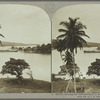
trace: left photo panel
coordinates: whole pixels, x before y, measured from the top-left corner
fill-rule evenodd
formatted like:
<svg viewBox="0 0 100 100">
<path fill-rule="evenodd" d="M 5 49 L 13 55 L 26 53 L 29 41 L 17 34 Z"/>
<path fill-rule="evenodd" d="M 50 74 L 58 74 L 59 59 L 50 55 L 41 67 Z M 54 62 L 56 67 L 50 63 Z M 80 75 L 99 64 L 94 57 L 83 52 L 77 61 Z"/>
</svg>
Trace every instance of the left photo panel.
<svg viewBox="0 0 100 100">
<path fill-rule="evenodd" d="M 45 11 L 38 7 L 34 6 L 25 5 L 1 4 L 0 7 L 0 93 L 50 93 L 51 91 L 51 22 L 48 15 Z"/>
</svg>

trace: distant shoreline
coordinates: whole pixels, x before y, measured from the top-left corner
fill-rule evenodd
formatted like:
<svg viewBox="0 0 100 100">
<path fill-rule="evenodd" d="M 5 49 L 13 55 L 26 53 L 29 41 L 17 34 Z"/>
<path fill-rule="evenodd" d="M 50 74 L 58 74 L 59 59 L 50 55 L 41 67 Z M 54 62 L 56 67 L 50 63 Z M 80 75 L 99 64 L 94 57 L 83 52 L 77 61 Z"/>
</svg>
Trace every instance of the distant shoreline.
<svg viewBox="0 0 100 100">
<path fill-rule="evenodd" d="M 4 46 L 1 46 L 0 51 L 1 52 L 19 52 L 28 53 L 32 53 L 45 54 L 49 54 L 47 55 L 51 54 L 51 44 L 47 43 L 49 44 L 44 45 L 46 44 L 39 45 L 33 44 L 35 45 L 30 45 L 26 46 L 26 45 L 21 46 L 23 45 L 19 46 L 14 46 L 16 45 L 12 46 L 10 43 L 10 46 L 8 45 L 1 44 Z"/>
<path fill-rule="evenodd" d="M 34 46 L 40 45 L 38 44 L 30 44 L 22 43 L 12 42 L 8 42 L 2 41 L 2 45 L 0 46 L 31 46 L 29 45 Z"/>
<path fill-rule="evenodd" d="M 100 47 L 100 43 L 91 42 L 87 42 L 87 45 L 83 44 L 83 47 Z M 58 42 L 59 44 L 59 40 L 53 39 L 52 42 L 52 49 L 56 49 L 57 47 Z"/>
</svg>

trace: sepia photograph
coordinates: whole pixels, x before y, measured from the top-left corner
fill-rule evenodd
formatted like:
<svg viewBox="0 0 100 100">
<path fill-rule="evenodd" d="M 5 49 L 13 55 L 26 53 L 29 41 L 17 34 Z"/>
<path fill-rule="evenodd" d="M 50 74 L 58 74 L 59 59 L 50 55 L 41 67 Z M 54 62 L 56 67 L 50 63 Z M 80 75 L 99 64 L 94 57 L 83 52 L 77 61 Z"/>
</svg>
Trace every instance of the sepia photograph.
<svg viewBox="0 0 100 100">
<path fill-rule="evenodd" d="M 51 89 L 51 42 L 51 22 L 49 18 L 49 17 L 45 11 L 38 7 L 29 5 L 13 4 L 3 4 L 1 5 L 0 6 L 0 93 L 50 93 Z"/>
<path fill-rule="evenodd" d="M 100 19 L 99 21 L 100 15 L 100 4 L 79 4 L 75 5 L 65 6 L 56 11 L 52 19 L 52 89 L 53 93 L 100 93 L 100 31 Z"/>
<path fill-rule="evenodd" d="M 86 0 L 80 1 L 82 0 L 77 0 L 77 2 L 73 0 L 69 1 L 70 0 L 9 0 L 1 0 L 0 3 L 0 99 L 52 99 L 50 100 L 57 99 L 89 99 L 100 98 L 100 32 L 99 34 L 100 26 L 100 19 L 99 21 L 100 16 L 99 11 L 100 13 L 100 1 L 96 1 L 92 0 L 88 1 Z"/>
</svg>

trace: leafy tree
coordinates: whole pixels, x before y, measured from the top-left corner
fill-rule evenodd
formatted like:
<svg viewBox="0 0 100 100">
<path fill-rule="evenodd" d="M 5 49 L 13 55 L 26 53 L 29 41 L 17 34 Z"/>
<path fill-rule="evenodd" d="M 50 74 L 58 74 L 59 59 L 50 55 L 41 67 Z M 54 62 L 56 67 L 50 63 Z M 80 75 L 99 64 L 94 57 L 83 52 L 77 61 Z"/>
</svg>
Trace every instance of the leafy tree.
<svg viewBox="0 0 100 100">
<path fill-rule="evenodd" d="M 60 71 L 58 73 L 59 75 L 63 75 L 67 73 L 65 67 L 65 65 L 61 65 L 63 66 L 60 66 Z"/>
<path fill-rule="evenodd" d="M 73 71 L 75 65 L 75 74 L 79 72 L 80 70 L 80 69 L 77 65 L 76 63 L 73 67 L 73 64 L 69 64 L 71 65 L 67 65 L 65 70 L 65 66 L 64 65 L 60 66 L 60 70 L 61 69 L 59 73 L 57 74 L 63 74 L 61 75 L 68 74 L 71 76 L 72 76 L 72 78 L 73 80 L 74 70 Z M 67 74 L 66 70 L 67 68 L 68 72 Z"/>
<path fill-rule="evenodd" d="M 52 49 L 57 49 L 59 52 L 59 47 L 61 40 L 59 39 L 53 39 L 52 42 Z"/>
<path fill-rule="evenodd" d="M 38 44 L 36 51 L 36 52 L 46 54 L 50 54 L 51 52 L 51 44 L 48 43 L 47 45 L 43 44 L 40 46 Z"/>
<path fill-rule="evenodd" d="M 96 59 L 96 61 L 90 64 L 92 65 L 88 67 L 88 70 L 87 75 L 89 75 L 89 76 L 93 74 L 97 74 L 95 75 L 100 76 L 100 59 Z"/>
<path fill-rule="evenodd" d="M 60 52 L 61 54 L 63 50 L 64 51 L 70 51 L 72 55 L 73 60 L 73 64 L 75 64 L 74 53 L 77 53 L 77 49 L 79 46 L 80 49 L 83 48 L 83 43 L 86 44 L 88 43 L 81 37 L 84 36 L 89 38 L 89 36 L 84 33 L 86 32 L 82 29 L 86 29 L 86 26 L 81 23 L 82 22 L 78 22 L 76 21 L 80 18 L 77 18 L 73 19 L 69 17 L 69 22 L 65 21 L 66 22 L 61 22 L 60 25 L 62 25 L 67 29 L 59 29 L 59 32 L 64 32 L 64 34 L 59 35 L 57 38 L 62 40 L 59 46 Z M 74 88 L 76 93 L 76 85 L 75 80 L 76 82 L 75 77 L 75 66 L 74 69 Z"/>
<path fill-rule="evenodd" d="M 40 47 L 42 46 L 38 45 L 37 46 L 37 51 L 40 51 Z"/>
<path fill-rule="evenodd" d="M 72 76 L 72 79 L 75 79 L 73 78 L 74 74 L 74 66 L 75 68 L 75 74 L 79 72 L 80 70 L 80 68 L 76 65 L 78 64 L 72 64 L 74 63 L 70 64 L 66 66 L 68 71 L 69 75 Z"/>
<path fill-rule="evenodd" d="M 19 47 L 18 50 L 21 51 L 24 49 L 21 47 Z"/>
<path fill-rule="evenodd" d="M 5 65 L 2 66 L 2 71 L 1 72 L 3 75 L 9 73 L 7 74 L 15 75 L 18 79 L 20 82 L 22 79 L 22 73 L 23 75 L 22 71 L 26 69 L 30 69 L 29 66 L 29 65 L 26 61 L 22 59 L 18 59 L 10 58 L 10 61 L 5 62 Z"/>
</svg>

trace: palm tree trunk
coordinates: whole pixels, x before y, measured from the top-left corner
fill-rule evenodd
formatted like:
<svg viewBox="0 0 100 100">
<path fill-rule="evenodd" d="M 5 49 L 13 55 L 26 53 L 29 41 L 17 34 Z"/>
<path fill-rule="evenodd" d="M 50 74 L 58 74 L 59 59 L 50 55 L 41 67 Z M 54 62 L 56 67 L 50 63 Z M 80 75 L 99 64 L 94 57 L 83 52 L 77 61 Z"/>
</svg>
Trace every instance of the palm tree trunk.
<svg viewBox="0 0 100 100">
<path fill-rule="evenodd" d="M 72 80 L 74 80 L 73 75 L 72 76 Z"/>
<path fill-rule="evenodd" d="M 72 54 L 73 59 L 74 71 L 74 88 L 76 94 L 76 76 L 75 67 L 75 63 L 74 52 Z M 60 52 L 60 55 L 63 62 L 62 53 L 63 52 Z M 67 73 L 69 72 L 67 70 L 66 67 L 65 68 Z M 64 63 L 64 65 L 65 65 L 65 64 Z"/>
<path fill-rule="evenodd" d="M 68 90 L 70 82 L 72 82 L 71 78 L 70 78 L 66 88 L 66 92 L 68 92 Z M 63 60 L 62 53 L 61 51 L 60 54 L 62 61 L 65 67 L 65 64 Z M 68 71 L 66 67 L 65 68 L 65 69 L 68 75 Z"/>
<path fill-rule="evenodd" d="M 76 94 L 76 78 L 75 67 L 75 63 L 74 52 L 73 53 L 73 59 L 74 71 L 74 88 Z"/>
</svg>

